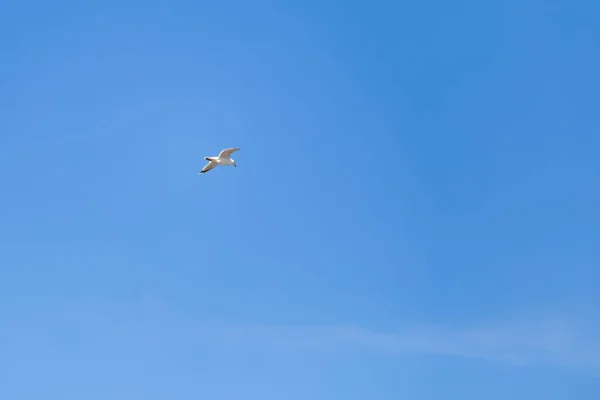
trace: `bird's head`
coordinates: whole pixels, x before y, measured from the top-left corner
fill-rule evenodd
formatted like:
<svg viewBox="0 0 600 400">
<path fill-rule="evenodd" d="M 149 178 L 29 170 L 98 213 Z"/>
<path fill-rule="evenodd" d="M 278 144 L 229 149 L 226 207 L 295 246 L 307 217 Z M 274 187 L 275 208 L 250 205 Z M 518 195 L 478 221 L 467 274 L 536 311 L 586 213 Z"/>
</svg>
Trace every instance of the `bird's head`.
<svg viewBox="0 0 600 400">
<path fill-rule="evenodd" d="M 233 160 L 232 160 L 234 167 L 237 167 L 237 165 L 235 161 Z"/>
</svg>

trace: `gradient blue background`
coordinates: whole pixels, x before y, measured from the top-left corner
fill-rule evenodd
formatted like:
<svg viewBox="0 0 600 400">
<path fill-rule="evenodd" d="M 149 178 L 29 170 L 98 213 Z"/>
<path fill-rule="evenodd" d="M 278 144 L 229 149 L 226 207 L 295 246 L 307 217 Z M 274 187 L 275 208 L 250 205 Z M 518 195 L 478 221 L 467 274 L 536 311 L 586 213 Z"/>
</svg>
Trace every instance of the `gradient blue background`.
<svg viewBox="0 0 600 400">
<path fill-rule="evenodd" d="M 591 0 L 425 1 L 398 2 L 140 1 L 105 2 L 4 0 L 0 12 L 0 398 L 13 400 L 170 399 L 600 399 L 600 158 L 600 22 L 600 3 Z M 235 145 L 242 149 L 234 155 L 239 168 L 220 168 L 199 176 L 205 157 Z"/>
</svg>

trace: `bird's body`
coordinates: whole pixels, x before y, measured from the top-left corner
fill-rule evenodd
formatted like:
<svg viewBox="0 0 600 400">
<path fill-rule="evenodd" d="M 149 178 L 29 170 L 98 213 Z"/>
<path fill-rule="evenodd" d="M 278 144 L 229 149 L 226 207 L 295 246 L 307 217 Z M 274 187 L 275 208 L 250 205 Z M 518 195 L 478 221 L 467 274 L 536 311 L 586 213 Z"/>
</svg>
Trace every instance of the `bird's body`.
<svg viewBox="0 0 600 400">
<path fill-rule="evenodd" d="M 231 159 L 231 154 L 234 152 L 239 150 L 239 148 L 227 148 L 229 149 L 222 150 L 217 157 L 205 157 L 205 161 L 206 160 L 210 162 L 200 171 L 201 174 L 209 171 L 219 165 L 225 165 L 223 166 L 232 165 L 237 168 L 235 160 Z"/>
</svg>

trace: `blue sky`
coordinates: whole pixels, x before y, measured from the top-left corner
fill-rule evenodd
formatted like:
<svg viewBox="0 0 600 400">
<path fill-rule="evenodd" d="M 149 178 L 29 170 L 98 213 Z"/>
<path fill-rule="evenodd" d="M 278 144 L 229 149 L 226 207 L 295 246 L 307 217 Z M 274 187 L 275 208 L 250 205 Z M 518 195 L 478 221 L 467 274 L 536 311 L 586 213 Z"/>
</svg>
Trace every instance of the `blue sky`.
<svg viewBox="0 0 600 400">
<path fill-rule="evenodd" d="M 503 1 L 346 2 L 316 1 L 133 2 L 10 1 L 0 4 L 0 244 L 0 398 L 15 399 L 341 399 L 597 399 L 600 395 L 600 200 L 599 177 L 600 5 L 589 1 Z M 205 157 L 237 145 L 237 168 L 219 168 L 199 176 Z"/>
</svg>

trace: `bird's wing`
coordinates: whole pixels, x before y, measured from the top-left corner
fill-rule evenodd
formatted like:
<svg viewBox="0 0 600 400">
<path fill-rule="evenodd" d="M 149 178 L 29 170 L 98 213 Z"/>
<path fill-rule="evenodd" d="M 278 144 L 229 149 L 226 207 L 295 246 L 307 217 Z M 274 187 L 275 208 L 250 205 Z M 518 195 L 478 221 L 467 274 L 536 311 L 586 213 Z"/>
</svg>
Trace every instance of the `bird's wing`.
<svg viewBox="0 0 600 400">
<path fill-rule="evenodd" d="M 221 151 L 218 157 L 221 158 L 229 158 L 233 152 L 235 152 L 239 150 L 241 148 L 237 148 L 237 147 L 235 148 L 229 148 Z"/>
<path fill-rule="evenodd" d="M 218 165 L 218 163 L 214 161 L 209 161 L 209 163 L 204 166 L 200 173 L 204 173 L 209 171 L 214 168 L 214 167 Z"/>
</svg>

